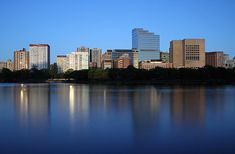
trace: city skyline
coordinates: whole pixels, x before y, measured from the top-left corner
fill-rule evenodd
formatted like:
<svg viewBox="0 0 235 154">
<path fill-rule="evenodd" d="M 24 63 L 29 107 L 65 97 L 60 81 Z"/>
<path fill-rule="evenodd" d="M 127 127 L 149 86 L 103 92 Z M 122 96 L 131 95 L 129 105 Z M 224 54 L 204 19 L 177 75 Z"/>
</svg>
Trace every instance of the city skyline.
<svg viewBox="0 0 235 154">
<path fill-rule="evenodd" d="M 132 0 L 127 1 L 121 0 L 120 1 L 108 2 L 103 0 L 94 2 L 95 1 L 55 1 L 33 1 L 29 2 L 24 0 L 19 2 L 11 0 L 9 1 L 0 1 L 0 15 L 3 22 L 0 27 L 2 32 L 0 37 L 2 41 L 0 48 L 0 60 L 13 59 L 12 53 L 16 50 L 22 49 L 32 43 L 46 43 L 51 45 L 51 62 L 56 62 L 56 55 L 61 54 L 65 54 L 71 52 L 76 48 L 82 45 L 92 48 L 100 48 L 104 51 L 117 48 L 130 49 L 132 45 L 131 40 L 131 30 L 134 28 L 142 28 L 147 29 L 161 36 L 161 51 L 168 51 L 170 41 L 191 38 L 206 38 L 206 51 L 212 51 L 221 50 L 229 54 L 233 57 L 235 49 L 233 43 L 235 39 L 235 32 L 234 28 L 235 22 L 232 20 L 235 16 L 233 9 L 235 2 L 231 0 L 224 1 L 220 0 L 216 0 L 212 2 L 206 2 L 201 0 L 195 1 L 186 1 L 184 0 L 179 2 L 159 1 L 150 0 L 146 1 L 141 0 L 137 2 Z M 44 11 L 40 11 L 41 4 L 46 3 Z M 134 8 L 142 11 L 130 11 L 130 8 Z M 13 1 L 15 5 L 10 5 Z M 123 11 L 114 11 L 118 9 Z M 65 11 L 61 11 L 62 7 Z"/>
</svg>

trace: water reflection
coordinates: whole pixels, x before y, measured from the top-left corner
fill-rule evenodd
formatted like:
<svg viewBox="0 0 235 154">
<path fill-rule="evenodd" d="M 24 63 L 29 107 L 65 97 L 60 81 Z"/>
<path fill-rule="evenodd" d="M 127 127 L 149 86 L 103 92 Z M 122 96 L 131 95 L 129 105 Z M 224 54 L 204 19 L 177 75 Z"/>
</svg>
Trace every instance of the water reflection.
<svg viewBox="0 0 235 154">
<path fill-rule="evenodd" d="M 206 144 L 212 147 L 220 147 L 220 145 L 234 145 L 235 137 L 234 131 L 235 127 L 235 123 L 232 117 L 235 117 L 235 88 L 231 86 L 208 87 L 204 86 L 169 86 L 165 87 L 157 86 L 123 86 L 101 85 L 61 84 L 40 84 L 6 85 L 0 85 L 0 117 L 1 127 L 0 135 L 3 139 L 0 142 L 0 149 L 5 139 L 15 145 L 19 144 L 20 148 L 25 147 L 33 141 L 37 143 L 39 138 L 42 139 L 40 143 L 44 143 L 44 147 L 72 149 L 81 148 L 90 149 L 109 148 L 112 152 L 114 148 L 133 148 L 145 147 L 151 149 L 169 149 L 166 145 L 174 149 L 180 147 L 184 151 L 186 146 L 190 149 Z M 16 136 L 19 138 L 24 137 L 24 145 L 21 146 L 21 141 L 15 140 Z M 40 149 L 41 144 L 34 144 Z M 77 152 L 71 151 L 71 153 L 79 153 Z M 231 141 L 226 140 L 230 137 Z M 55 153 L 59 152 L 55 150 Z"/>
<path fill-rule="evenodd" d="M 19 121 L 22 126 L 28 126 L 38 128 L 46 127 L 48 124 L 50 113 L 50 85 L 46 84 L 47 85 L 23 85 L 15 86 L 14 89 L 14 101 L 16 108 L 16 112 L 17 116 L 20 120 Z"/>
</svg>

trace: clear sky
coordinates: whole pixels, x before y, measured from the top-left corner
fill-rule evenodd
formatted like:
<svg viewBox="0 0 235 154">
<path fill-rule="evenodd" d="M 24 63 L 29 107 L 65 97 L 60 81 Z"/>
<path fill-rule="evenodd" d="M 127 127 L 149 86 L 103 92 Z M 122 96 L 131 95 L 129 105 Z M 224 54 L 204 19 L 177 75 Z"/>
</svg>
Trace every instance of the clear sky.
<svg viewBox="0 0 235 154">
<path fill-rule="evenodd" d="M 0 0 L 0 60 L 13 59 L 13 51 L 18 49 L 27 48 L 30 43 L 48 43 L 51 47 L 51 60 L 54 61 L 57 54 L 66 54 L 73 51 L 78 47 L 83 45 L 91 48 L 95 47 L 102 48 L 104 53 L 105 49 L 123 48 L 132 48 L 131 37 L 131 29 L 141 27 L 161 35 L 161 50 L 168 50 L 170 40 L 189 38 L 206 38 L 206 51 L 216 51 L 221 50 L 235 57 L 235 0 Z"/>
</svg>

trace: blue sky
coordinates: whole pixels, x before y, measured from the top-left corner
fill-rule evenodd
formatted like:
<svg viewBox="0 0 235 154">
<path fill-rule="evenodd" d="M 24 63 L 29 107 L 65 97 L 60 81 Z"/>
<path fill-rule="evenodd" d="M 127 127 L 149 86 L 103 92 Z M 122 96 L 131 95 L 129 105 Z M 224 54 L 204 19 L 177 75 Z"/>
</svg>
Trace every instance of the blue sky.
<svg viewBox="0 0 235 154">
<path fill-rule="evenodd" d="M 83 45 L 91 48 L 95 47 L 102 48 L 104 53 L 105 49 L 123 48 L 131 48 L 131 29 L 138 27 L 142 27 L 158 34 L 161 35 L 161 50 L 168 50 L 170 40 L 189 38 L 206 38 L 206 51 L 214 51 L 221 50 L 235 57 L 235 0 L 141 0 L 0 0 L 0 60 L 13 59 L 13 51 L 24 47 L 28 49 L 28 44 L 33 43 L 48 43 L 51 47 L 51 59 L 53 63 L 57 54 L 66 54 L 73 51 L 78 47 Z"/>
</svg>

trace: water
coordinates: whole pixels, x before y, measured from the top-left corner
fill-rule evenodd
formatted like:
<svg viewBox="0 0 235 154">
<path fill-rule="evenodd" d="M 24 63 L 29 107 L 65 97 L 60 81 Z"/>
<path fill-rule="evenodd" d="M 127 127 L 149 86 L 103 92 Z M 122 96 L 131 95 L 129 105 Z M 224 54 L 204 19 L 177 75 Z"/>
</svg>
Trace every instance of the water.
<svg viewBox="0 0 235 154">
<path fill-rule="evenodd" d="M 235 149 L 235 87 L 231 86 L 215 86 L 211 87 L 205 86 L 171 86 L 167 87 L 163 86 L 116 86 L 94 85 L 64 84 L 0 84 L 0 153 L 166 153 L 234 153 Z"/>
</svg>

